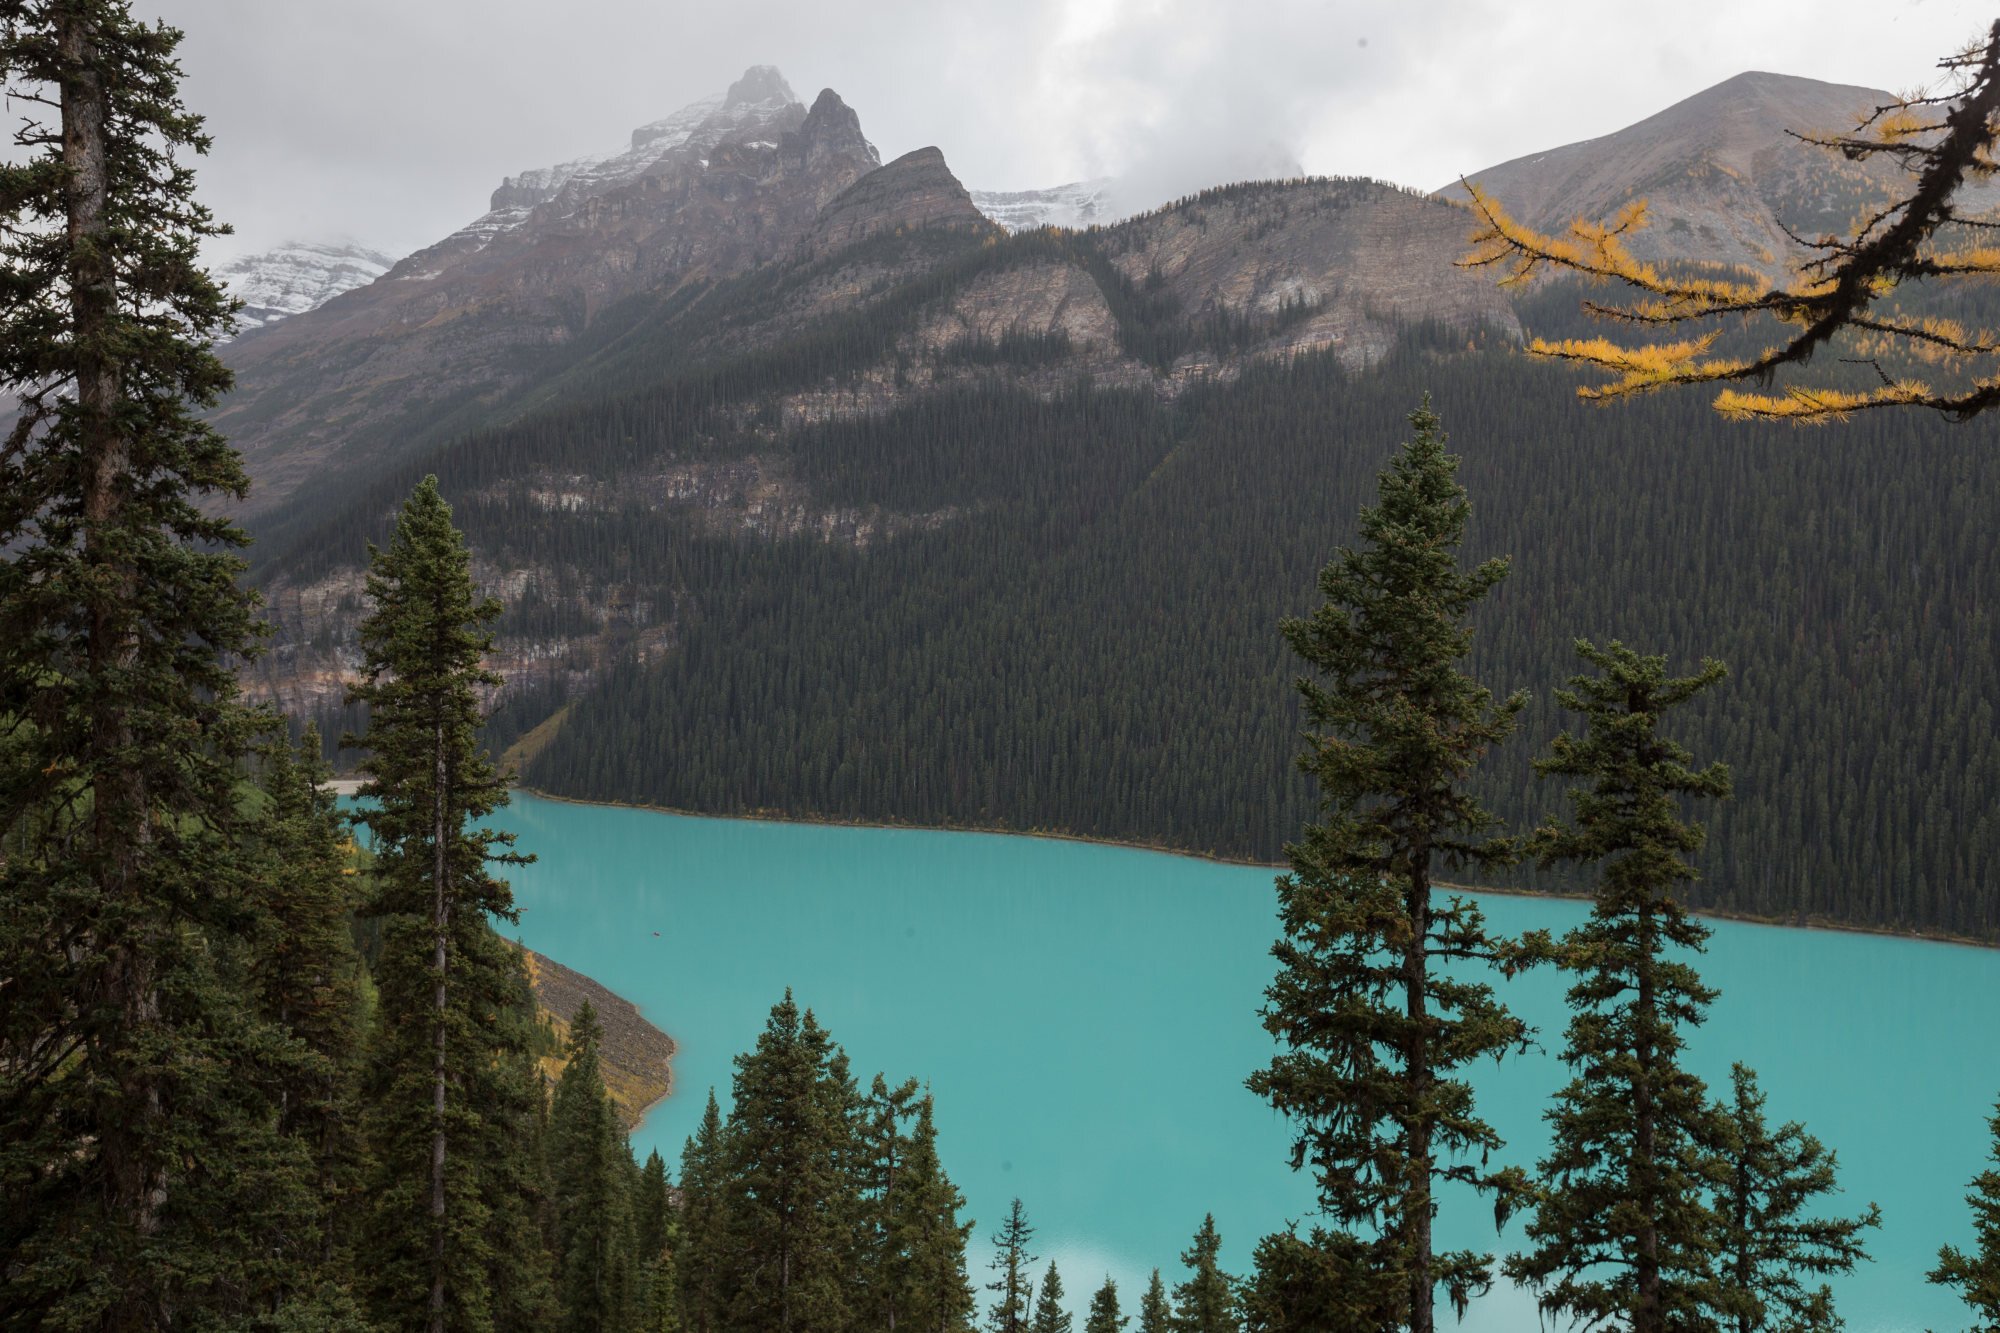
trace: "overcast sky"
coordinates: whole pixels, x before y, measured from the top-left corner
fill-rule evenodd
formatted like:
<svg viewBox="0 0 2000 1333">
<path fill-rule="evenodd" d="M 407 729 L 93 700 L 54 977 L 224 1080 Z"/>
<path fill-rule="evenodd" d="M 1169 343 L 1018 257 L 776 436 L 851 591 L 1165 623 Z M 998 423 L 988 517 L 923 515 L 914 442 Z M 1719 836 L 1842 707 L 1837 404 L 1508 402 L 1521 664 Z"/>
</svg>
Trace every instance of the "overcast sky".
<svg viewBox="0 0 2000 1333">
<path fill-rule="evenodd" d="M 217 139 L 199 177 L 202 197 L 239 231 L 222 253 L 260 249 L 290 239 L 354 238 L 400 256 L 476 217 L 502 175 L 624 145 L 629 129 L 724 88 L 751 63 L 777 64 L 804 102 L 831 86 L 852 106 L 885 159 L 934 143 L 968 186 L 1013 190 L 1114 173 L 1161 200 L 1286 155 L 1316 173 L 1365 174 L 1429 188 L 1513 156 L 1609 132 L 1747 68 L 1905 91 L 1933 77 L 1934 59 L 1973 36 L 1995 15 L 1989 0 L 1443 0 L 668 0 L 133 0 L 135 10 L 186 29 L 184 94 Z"/>
</svg>

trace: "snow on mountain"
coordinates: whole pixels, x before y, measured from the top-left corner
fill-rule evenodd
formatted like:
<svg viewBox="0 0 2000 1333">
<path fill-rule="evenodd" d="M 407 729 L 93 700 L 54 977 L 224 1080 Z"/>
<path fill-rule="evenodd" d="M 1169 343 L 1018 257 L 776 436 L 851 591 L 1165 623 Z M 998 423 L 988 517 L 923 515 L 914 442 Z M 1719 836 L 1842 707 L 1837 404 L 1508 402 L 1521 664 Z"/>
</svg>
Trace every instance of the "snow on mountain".
<svg viewBox="0 0 2000 1333">
<path fill-rule="evenodd" d="M 276 248 L 236 259 L 218 269 L 216 275 L 230 293 L 245 303 L 238 317 L 239 334 L 312 309 L 344 291 L 370 283 L 389 270 L 395 261 L 389 256 L 351 242 L 337 243 L 291 242 Z"/>
<path fill-rule="evenodd" d="M 1114 200 L 1114 179 L 1105 177 L 1043 189 L 1020 191 L 969 191 L 973 202 L 980 212 L 1012 233 L 1047 226 L 1078 228 L 1113 223 L 1127 214 Z"/>
<path fill-rule="evenodd" d="M 723 94 L 702 98 L 664 118 L 633 129 L 624 151 L 585 157 L 508 176 L 492 194 L 488 211 L 448 240 L 458 249 L 480 249 L 496 235 L 523 225 L 538 207 L 552 204 L 560 215 L 572 212 L 584 201 L 630 183 L 673 157 L 703 159 L 723 140 L 751 141 L 766 133 L 772 142 L 802 122 L 806 112 L 779 71 L 773 66 L 753 66 Z"/>
</svg>

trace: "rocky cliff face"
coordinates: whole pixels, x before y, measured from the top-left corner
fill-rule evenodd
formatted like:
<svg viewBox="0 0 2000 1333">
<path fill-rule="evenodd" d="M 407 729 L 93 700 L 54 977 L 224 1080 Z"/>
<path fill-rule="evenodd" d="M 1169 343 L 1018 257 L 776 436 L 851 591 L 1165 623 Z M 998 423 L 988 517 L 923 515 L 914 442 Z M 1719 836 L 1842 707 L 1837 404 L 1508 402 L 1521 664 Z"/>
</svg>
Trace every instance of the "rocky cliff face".
<svg viewBox="0 0 2000 1333">
<path fill-rule="evenodd" d="M 397 263 L 381 280 L 335 298 L 311 313 L 238 340 L 227 352 L 239 384 L 217 417 L 244 453 L 258 484 L 248 511 L 253 514 L 288 499 L 321 468 L 392 454 L 413 420 L 431 424 L 458 411 L 475 413 L 519 385 L 607 308 L 630 295 L 727 277 L 791 253 L 826 204 L 880 163 L 853 110 L 829 89 L 808 109 L 797 104 L 774 69 L 752 69 L 712 108 L 703 103 L 633 132 L 635 147 L 620 156 L 513 176 L 495 194 L 499 207 L 460 232 Z"/>
</svg>

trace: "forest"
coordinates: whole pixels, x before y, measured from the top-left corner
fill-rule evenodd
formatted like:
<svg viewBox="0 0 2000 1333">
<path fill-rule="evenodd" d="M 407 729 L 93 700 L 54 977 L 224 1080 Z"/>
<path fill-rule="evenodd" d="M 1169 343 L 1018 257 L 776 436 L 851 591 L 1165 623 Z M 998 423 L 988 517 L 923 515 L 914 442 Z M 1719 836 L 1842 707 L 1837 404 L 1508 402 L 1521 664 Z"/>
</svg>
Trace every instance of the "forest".
<svg viewBox="0 0 2000 1333">
<path fill-rule="evenodd" d="M 1286 1124 L 1317 1209 L 1262 1236 L 1248 1274 L 1225 1274 L 1212 1215 L 1140 1294 L 1084 1273 L 1089 1333 L 1428 1333 L 1505 1279 L 1530 1291 L 1543 1317 L 1640 1333 L 1838 1330 L 1832 1281 L 1866 1260 L 1878 1209 L 1834 1204 L 1839 1164 L 1801 1122 L 1770 1123 L 1754 1069 L 1711 1090 L 1682 1059 L 1716 994 L 1700 977 L 1704 906 L 1993 935 L 1990 549 L 1975 500 L 1994 493 L 1985 439 L 1869 422 L 1835 441 L 1727 432 L 1666 399 L 1594 418 L 1559 414 L 1559 380 L 1427 329 L 1369 377 L 1305 356 L 1178 399 L 1088 387 L 1038 396 L 996 378 L 782 441 L 797 477 L 833 502 L 935 517 L 862 544 L 713 534 L 641 503 L 547 521 L 524 460 L 620 483 L 663 449 L 771 447 L 728 385 L 821 374 L 844 340 L 605 397 L 586 413 L 538 412 L 356 490 L 335 518 L 369 534 L 338 735 L 246 698 L 239 673 L 268 649 L 244 533 L 223 512 L 248 486 L 239 455 L 207 416 L 230 381 L 213 348 L 235 311 L 200 259 L 219 225 L 192 193 L 205 131 L 179 98 L 176 30 L 135 20 L 125 0 L 21 0 L 0 25 L 9 94 L 62 118 L 0 169 L 0 378 L 19 398 L 0 473 L 0 1326 L 33 1332 L 564 1333 L 1074 1333 L 1072 1303 L 1019 1198 L 996 1224 L 984 1301 L 965 1265 L 970 1232 L 921 1081 L 861 1077 L 810 1008 L 785 992 L 679 1159 L 637 1161 L 602 1078 L 599 1022 L 580 1008 L 560 1044 L 531 1001 L 508 871 L 528 862 L 505 826 L 513 776 L 493 752 L 559 702 L 492 669 L 508 609 L 474 577 L 478 562 L 645 575 L 649 597 L 688 602 L 672 653 L 626 660 L 543 737 L 528 777 L 596 797 L 1070 830 L 1285 859 L 1262 1020 L 1274 1053 L 1244 1081 Z M 1565 975 L 1570 1012 L 1546 1155 L 1521 1166 L 1479 1112 L 1468 1069 L 1535 1043 L 1493 983 L 1539 967 Z M 2000 1328 L 2000 1170 L 1968 1164 L 1971 1218 L 1926 1277 Z M 1575 929 L 1503 937 L 1447 876 L 1511 877 L 1534 867 L 1590 898 Z M 1439 1250 L 1432 1223 L 1461 1187 L 1521 1226 L 1507 1255 Z M 2000 23 L 1966 98 L 1987 163 L 2000 116 Z M 354 557 L 294 533 L 275 559 L 325 571 Z M 1061 349 L 1001 342 L 954 352 L 976 370 Z M 1168 319 L 1139 282 L 1120 295 L 1138 329 Z M 364 779 L 349 810 L 333 794 L 329 747 Z M 544 593 L 511 613 L 545 627 L 576 611 Z M 1253 337 L 1243 322 L 1209 320 L 1203 338 Z"/>
<path fill-rule="evenodd" d="M 1045 399 L 996 378 L 877 416 L 831 422 L 780 437 L 783 463 L 820 503 L 894 515 L 945 514 L 867 544 L 725 532 L 642 495 L 580 510 L 553 510 L 533 496 L 554 477 L 612 482 L 669 462 L 771 453 L 770 441 L 705 433 L 705 410 L 664 392 L 608 398 L 589 411 L 551 410 L 430 456 L 476 551 L 495 567 L 556 570 L 510 607 L 502 632 L 534 639 L 578 632 L 593 589 L 618 584 L 634 600 L 675 608 L 672 653 L 615 665 L 578 700 L 563 682 L 516 681 L 493 723 L 498 749 L 569 704 L 554 738 L 523 765 L 523 781 L 556 794 L 701 811 L 1057 831 L 1272 862 L 1312 807 L 1311 787 L 1289 768 L 1299 729 L 1276 623 L 1306 607 L 1315 571 L 1343 541 L 1402 414 L 1427 391 L 1447 420 L 1474 506 L 1470 549 L 1513 557 L 1515 575 L 1480 614 L 1474 657 L 1497 684 L 1532 688 L 1519 744 L 1482 779 L 1497 811 L 1531 824 L 1550 795 L 1533 783 L 1526 756 L 1555 729 L 1544 682 L 1560 679 L 1571 636 L 1620 636 L 1678 655 L 1712 652 L 1732 663 L 1731 684 L 1696 709 L 1694 737 L 1738 768 L 1738 797 L 1715 815 L 1716 851 L 1694 902 L 1770 920 L 1835 922 L 1996 938 L 2000 825 L 1984 796 L 2000 778 L 1992 641 L 2000 561 L 1981 516 L 1998 476 L 1990 425 L 1880 418 L 1816 434 L 1726 423 L 1689 398 L 1655 398 L 1604 411 L 1579 407 L 1562 372 L 1417 329 L 1387 366 L 1349 375 L 1325 356 L 1296 358 L 1165 405 L 1147 393 L 1073 389 Z M 338 567 L 410 478 L 393 474 L 260 568 L 299 581 Z"/>
</svg>

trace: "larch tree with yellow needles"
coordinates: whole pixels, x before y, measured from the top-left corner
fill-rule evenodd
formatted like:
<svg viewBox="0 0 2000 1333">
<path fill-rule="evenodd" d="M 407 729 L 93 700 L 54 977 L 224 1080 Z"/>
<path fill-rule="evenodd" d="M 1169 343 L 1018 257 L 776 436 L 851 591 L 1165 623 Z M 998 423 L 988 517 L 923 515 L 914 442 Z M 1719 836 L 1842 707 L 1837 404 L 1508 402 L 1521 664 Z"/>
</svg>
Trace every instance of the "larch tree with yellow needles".
<svg viewBox="0 0 2000 1333">
<path fill-rule="evenodd" d="M 1664 332 L 1665 340 L 1533 339 L 1530 352 L 1607 371 L 1611 378 L 1578 392 L 1598 402 L 1675 386 L 1716 385 L 1715 407 L 1728 417 L 1813 422 L 1842 418 L 1855 411 L 1894 407 L 1929 409 L 1961 421 L 2000 405 L 2000 335 L 1912 312 L 1905 297 L 1926 295 L 1923 285 L 2000 277 L 2000 221 L 1970 215 L 1964 189 L 1994 177 L 2000 124 L 2000 20 L 1981 39 L 1940 63 L 1948 86 L 1935 94 L 1912 94 L 1876 108 L 1850 133 L 1797 135 L 1857 163 L 1884 159 L 1910 173 L 1908 189 L 1861 216 L 1850 234 L 1798 239 L 1807 254 L 1784 282 L 1715 263 L 1660 264 L 1636 259 L 1627 240 L 1648 222 L 1645 201 L 1632 201 L 1608 221 L 1576 220 L 1561 234 L 1545 234 L 1517 220 L 1475 182 L 1464 183 L 1479 222 L 1461 266 L 1504 268 L 1506 285 L 1560 271 L 1625 285 L 1630 295 L 1620 302 L 1585 301 L 1588 312 L 1640 332 Z M 1775 381 L 1827 351 L 1865 367 L 1873 382 L 1861 387 Z M 1775 319 L 1780 334 L 1752 351 L 1724 351 L 1716 325 L 1733 317 L 1759 324 Z M 1951 382 L 1936 387 L 1919 373 L 1946 373 Z"/>
</svg>

